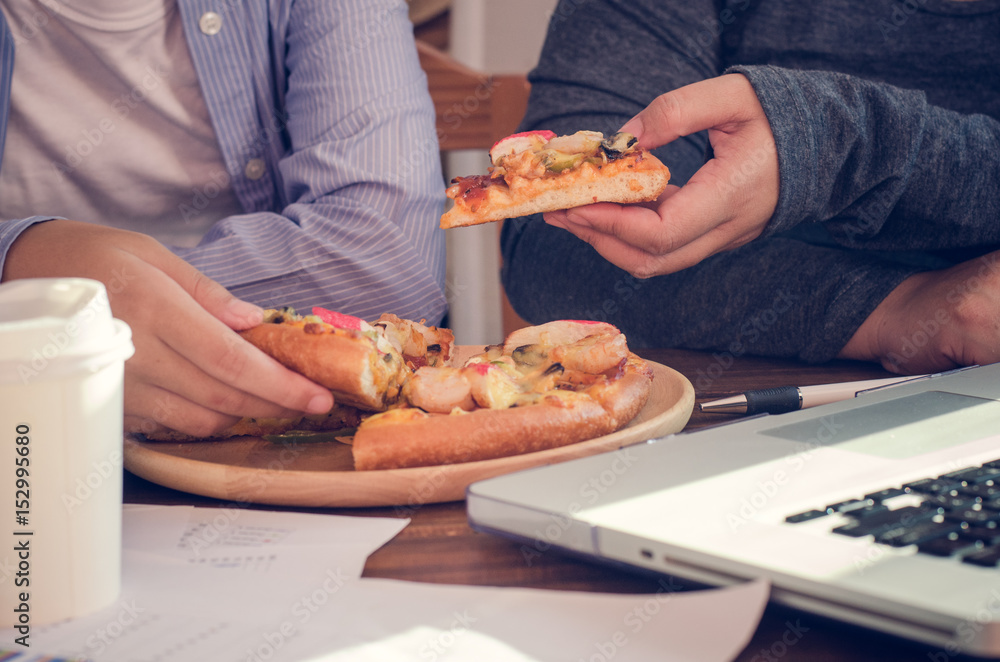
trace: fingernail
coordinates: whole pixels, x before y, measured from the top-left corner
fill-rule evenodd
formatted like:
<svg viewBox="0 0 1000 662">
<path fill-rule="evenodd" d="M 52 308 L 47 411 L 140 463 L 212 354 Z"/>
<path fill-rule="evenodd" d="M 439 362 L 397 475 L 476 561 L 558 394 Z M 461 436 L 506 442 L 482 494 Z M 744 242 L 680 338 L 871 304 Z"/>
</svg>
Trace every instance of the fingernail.
<svg viewBox="0 0 1000 662">
<path fill-rule="evenodd" d="M 333 407 L 333 400 L 330 394 L 314 396 L 307 405 L 306 412 L 312 414 L 319 414 L 326 413 Z"/>
<path fill-rule="evenodd" d="M 562 227 L 562 224 L 565 217 L 565 211 L 561 210 L 557 211 L 543 213 L 543 219 L 545 223 L 558 227 Z"/>
<path fill-rule="evenodd" d="M 579 208 L 573 208 L 565 211 L 564 219 L 565 225 L 577 225 L 586 224 L 586 217 L 581 214 L 576 210 Z"/>
<path fill-rule="evenodd" d="M 235 300 L 230 306 L 230 312 L 236 316 L 247 328 L 259 325 L 263 322 L 264 312 L 262 308 L 253 304 L 239 300 Z"/>
</svg>

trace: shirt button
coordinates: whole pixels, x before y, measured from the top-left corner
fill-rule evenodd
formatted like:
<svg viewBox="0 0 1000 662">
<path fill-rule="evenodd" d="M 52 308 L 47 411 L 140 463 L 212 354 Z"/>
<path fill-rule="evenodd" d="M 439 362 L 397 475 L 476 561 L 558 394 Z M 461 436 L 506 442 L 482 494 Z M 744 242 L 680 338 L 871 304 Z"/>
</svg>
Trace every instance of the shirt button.
<svg viewBox="0 0 1000 662">
<path fill-rule="evenodd" d="M 244 173 L 247 178 L 251 180 L 258 180 L 264 176 L 266 169 L 264 160 L 260 158 L 255 158 L 248 161 L 244 170 Z"/>
<path fill-rule="evenodd" d="M 220 32 L 222 25 L 222 17 L 217 13 L 209 11 L 203 14 L 199 20 L 199 29 L 206 35 L 214 35 Z"/>
</svg>

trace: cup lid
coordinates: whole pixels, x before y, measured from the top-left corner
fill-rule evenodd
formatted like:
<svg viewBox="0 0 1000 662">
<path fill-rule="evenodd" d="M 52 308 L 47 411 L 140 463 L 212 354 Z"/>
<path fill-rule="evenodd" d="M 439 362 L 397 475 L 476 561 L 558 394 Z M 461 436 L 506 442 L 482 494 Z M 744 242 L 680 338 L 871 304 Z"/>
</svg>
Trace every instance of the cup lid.
<svg viewBox="0 0 1000 662">
<path fill-rule="evenodd" d="M 73 371 L 98 369 L 112 360 L 124 360 L 132 355 L 131 331 L 125 323 L 113 318 L 107 293 L 103 284 L 95 280 L 79 278 L 54 278 L 50 279 L 22 279 L 0 284 L 0 383 L 23 382 L 53 376 L 60 376 Z"/>
</svg>

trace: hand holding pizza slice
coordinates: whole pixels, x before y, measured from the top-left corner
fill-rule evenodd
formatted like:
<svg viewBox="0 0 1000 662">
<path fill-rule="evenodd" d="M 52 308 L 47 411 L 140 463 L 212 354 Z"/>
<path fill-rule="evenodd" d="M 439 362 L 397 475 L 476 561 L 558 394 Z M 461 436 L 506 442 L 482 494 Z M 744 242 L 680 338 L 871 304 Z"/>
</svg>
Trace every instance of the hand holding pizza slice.
<svg viewBox="0 0 1000 662">
<path fill-rule="evenodd" d="M 380 411 L 397 402 L 402 385 L 416 367 L 423 365 L 435 365 L 449 359 L 455 339 L 451 331 L 385 314 L 371 324 L 362 319 L 314 306 L 311 314 L 302 315 L 290 308 L 266 310 L 262 324 L 239 333 L 244 339 L 286 367 L 329 389 L 334 397 L 335 404 L 329 413 L 295 418 L 245 418 L 210 437 L 211 439 L 278 434 L 294 429 L 318 431 L 354 427 L 367 415 Z M 198 441 L 195 437 L 164 429 L 147 433 L 146 438 L 163 441 Z"/>
</svg>

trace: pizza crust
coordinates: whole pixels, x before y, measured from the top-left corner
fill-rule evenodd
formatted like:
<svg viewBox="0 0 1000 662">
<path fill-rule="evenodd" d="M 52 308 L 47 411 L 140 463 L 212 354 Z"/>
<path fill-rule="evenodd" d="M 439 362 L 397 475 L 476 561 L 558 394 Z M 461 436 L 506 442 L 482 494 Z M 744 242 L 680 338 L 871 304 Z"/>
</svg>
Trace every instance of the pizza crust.
<svg viewBox="0 0 1000 662">
<path fill-rule="evenodd" d="M 331 390 L 336 402 L 372 411 L 383 411 L 398 395 L 400 387 L 406 375 L 406 369 L 401 359 L 378 351 L 373 341 L 359 333 L 355 336 L 330 333 L 306 333 L 302 326 L 278 324 L 264 324 L 239 332 L 242 337 L 290 369 Z"/>
<path fill-rule="evenodd" d="M 492 459 L 553 448 L 604 435 L 611 431 L 610 417 L 601 405 L 594 400 L 583 396 L 568 402 L 561 401 L 553 406 L 541 404 L 502 410 L 478 409 L 471 412 L 451 414 L 423 414 L 411 420 L 381 422 L 371 419 L 362 424 L 355 435 L 352 447 L 356 470 L 375 470 L 459 463 Z"/>
<path fill-rule="evenodd" d="M 623 427 L 636 417 L 645 405 L 651 393 L 653 374 L 652 368 L 638 356 L 631 354 L 628 359 L 622 376 L 618 380 L 607 385 L 601 384 L 595 385 L 587 393 L 601 404 L 612 420 L 616 430 Z"/>
<path fill-rule="evenodd" d="M 211 440 L 221 440 L 244 436 L 262 437 L 266 435 L 281 434 L 297 428 L 301 418 L 243 418 L 231 426 L 211 436 Z M 142 436 L 148 440 L 155 441 L 181 443 L 206 441 L 204 437 L 197 437 L 167 428 L 156 428 L 141 432 Z"/>
<path fill-rule="evenodd" d="M 232 425 L 211 436 L 210 440 L 221 440 L 244 436 L 259 437 L 282 434 L 293 430 L 314 432 L 340 430 L 357 427 L 367 414 L 357 408 L 336 403 L 328 413 L 291 418 L 242 418 Z M 166 428 L 157 428 L 141 433 L 148 440 L 181 443 L 206 441 L 206 437 L 198 437 Z"/>
</svg>

